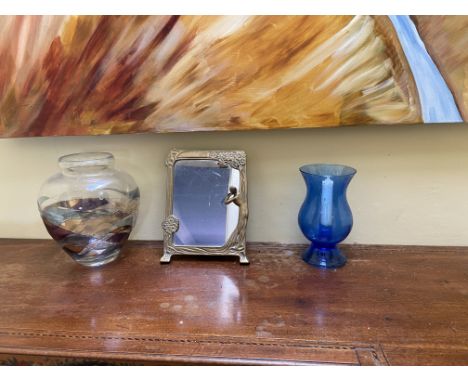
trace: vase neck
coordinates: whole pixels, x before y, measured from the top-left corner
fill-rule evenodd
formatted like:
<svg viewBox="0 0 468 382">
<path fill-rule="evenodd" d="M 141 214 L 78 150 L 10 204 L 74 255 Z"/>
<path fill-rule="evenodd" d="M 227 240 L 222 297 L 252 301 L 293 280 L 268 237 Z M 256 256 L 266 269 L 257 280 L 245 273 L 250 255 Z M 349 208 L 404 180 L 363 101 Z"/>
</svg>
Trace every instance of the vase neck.
<svg viewBox="0 0 468 382">
<path fill-rule="evenodd" d="M 76 153 L 60 157 L 58 162 L 63 174 L 69 176 L 92 175 L 97 175 L 103 172 L 111 170 L 114 168 L 114 158 L 111 153 L 103 152 L 85 152 L 81 153 Z"/>
<path fill-rule="evenodd" d="M 336 164 L 310 164 L 300 167 L 301 173 L 305 175 L 318 177 L 323 178 L 330 178 L 349 177 L 351 178 L 355 175 L 356 171 L 354 168 L 348 166 Z"/>
</svg>

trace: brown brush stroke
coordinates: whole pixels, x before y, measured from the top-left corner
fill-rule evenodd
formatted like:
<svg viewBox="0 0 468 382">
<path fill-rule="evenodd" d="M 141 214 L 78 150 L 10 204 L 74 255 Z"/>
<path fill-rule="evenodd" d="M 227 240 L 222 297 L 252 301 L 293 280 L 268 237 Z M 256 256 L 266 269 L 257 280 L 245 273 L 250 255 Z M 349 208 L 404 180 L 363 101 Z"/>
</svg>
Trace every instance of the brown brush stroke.
<svg viewBox="0 0 468 382">
<path fill-rule="evenodd" d="M 385 42 L 385 53 L 392 63 L 392 78 L 395 80 L 409 105 L 414 109 L 414 117 L 407 123 L 421 123 L 422 121 L 419 97 L 415 81 L 395 30 L 388 16 L 372 16 L 376 24 L 375 25 L 376 34 Z M 358 109 L 354 108 L 352 115 L 347 115 L 343 109 L 341 119 L 341 124 L 345 125 L 362 124 L 372 124 L 373 120 L 366 114 L 365 104 L 362 109 Z M 359 93 L 354 93 L 345 98 L 345 103 L 350 103 L 355 99 L 359 97 Z"/>
<path fill-rule="evenodd" d="M 325 70 L 332 63 L 329 58 L 325 59 L 310 73 L 276 90 L 267 98 L 251 102 L 244 97 L 255 85 L 266 91 L 280 76 L 293 70 L 311 51 L 325 42 L 347 24 L 353 16 L 288 16 L 279 17 L 259 16 L 235 36 L 219 39 L 203 47 L 202 55 L 195 59 L 192 65 L 184 69 L 171 92 L 176 95 L 204 75 L 204 70 L 216 70 L 218 64 L 224 65 L 218 75 L 198 84 L 190 93 L 166 110 L 161 103 L 167 95 L 163 93 L 156 99 L 147 96 L 151 86 L 174 74 L 175 68 L 194 47 L 195 37 L 217 21 L 218 17 L 180 16 L 76 16 L 65 19 L 62 34 L 53 38 L 42 62 L 31 70 L 21 93 L 27 99 L 30 92 L 36 96 L 38 113 L 20 103 L 5 103 L 12 106 L 9 111 L 15 119 L 15 129 L 7 134 L 14 136 L 113 134 L 145 131 L 238 130 L 347 125 L 362 123 L 376 123 L 377 119 L 369 114 L 373 107 L 382 108 L 382 103 L 363 101 L 362 89 L 355 89 L 341 99 L 330 95 L 334 85 L 323 90 L 308 90 Z M 393 30 L 386 25 L 386 21 L 377 19 L 371 38 L 380 38 L 386 43 L 385 52 L 378 58 L 372 58 L 374 67 L 376 60 L 390 58 L 392 65 L 391 73 L 399 89 L 395 89 L 395 100 L 402 108 L 405 102 L 414 111 L 408 110 L 404 122 L 411 123 L 420 122 L 420 117 L 414 83 Z M 151 37 L 151 42 L 142 50 L 137 50 L 141 36 L 119 47 L 121 51 L 110 53 L 129 25 L 138 32 L 164 17 L 167 18 L 163 27 Z M 176 27 L 182 36 L 174 50 L 164 61 L 154 67 L 151 58 Z M 184 121 L 188 122 L 200 117 L 201 124 L 194 128 L 166 126 L 155 117 L 162 112 L 170 115 L 185 112 Z M 0 73 L 0 80 L 12 76 L 12 64 Z M 0 110 L 0 134 L 5 134 L 2 119 L 7 114 Z M 222 110 L 216 115 L 216 102 L 220 103 Z M 256 57 L 251 63 L 245 60 L 250 56 Z M 212 112 L 210 120 L 205 117 L 208 112 Z M 311 106 L 314 113 L 306 114 Z M 16 118 L 15 112 L 23 118 Z"/>
<path fill-rule="evenodd" d="M 112 46 L 113 27 L 118 23 L 118 17 L 100 17 L 96 27 L 90 36 L 81 54 L 76 57 L 65 55 L 62 43 L 59 38 L 55 39 L 44 65 L 50 82 L 49 91 L 41 113 L 28 131 L 28 136 L 52 135 L 57 133 L 56 126 L 64 126 L 63 135 L 83 134 L 80 130 L 76 131 L 76 128 L 81 129 L 80 124 L 76 125 L 72 120 L 64 120 L 66 116 L 79 116 L 85 108 L 87 104 L 92 103 L 97 110 L 115 99 L 120 99 L 120 95 L 133 89 L 137 94 L 127 100 L 123 106 L 126 114 L 131 115 L 133 107 L 140 111 L 136 114 L 141 115 L 145 110 L 149 114 L 152 104 L 142 107 L 135 105 L 145 92 L 134 88 L 132 78 L 133 74 L 157 46 L 161 43 L 177 22 L 179 16 L 171 16 L 160 32 L 153 39 L 147 48 L 140 55 L 129 62 L 121 62 L 120 71 L 112 73 L 114 80 L 102 88 L 100 93 L 95 90 L 104 75 L 101 69 L 106 54 Z M 109 114 L 116 116 L 123 112 L 113 109 Z M 57 64 L 56 56 L 60 57 L 61 62 Z M 91 121 L 91 125 L 95 123 Z"/>
<path fill-rule="evenodd" d="M 176 128 L 159 123 L 159 131 L 182 131 L 232 129 L 239 130 L 243 129 L 303 127 L 349 125 L 364 122 L 376 122 L 368 117 L 365 103 L 362 110 L 350 109 L 348 119 L 339 113 L 341 99 L 328 97 L 328 91 L 311 94 L 306 84 L 302 86 L 303 78 L 279 89 L 265 100 L 261 100 L 255 104 L 245 102 L 245 98 L 238 98 L 238 104 L 231 97 L 255 85 L 268 91 L 268 86 L 274 86 L 275 81 L 283 74 L 294 57 L 294 52 L 300 52 L 303 58 L 308 52 L 294 51 L 294 45 L 307 37 L 305 33 L 315 34 L 306 42 L 315 41 L 314 49 L 327 40 L 322 37 L 332 37 L 350 22 L 351 16 L 341 18 L 333 16 L 322 17 L 304 16 L 291 16 L 289 28 L 281 29 L 281 24 L 286 22 L 287 17 L 274 17 L 266 16 L 262 19 L 258 18 L 255 26 L 249 25 L 246 30 L 238 32 L 236 36 L 222 40 L 204 51 L 204 58 L 212 67 L 223 60 L 223 52 L 229 52 L 231 57 L 226 53 L 227 61 L 233 56 L 238 61 L 231 62 L 232 72 L 215 78 L 197 88 L 195 92 L 187 96 L 172 107 L 171 111 L 175 113 L 189 110 L 188 106 L 200 104 L 200 108 L 192 111 L 192 115 L 186 115 L 186 121 L 209 109 L 210 105 L 199 101 L 208 95 L 214 100 L 224 97 L 232 103 L 231 112 L 227 120 L 216 120 L 194 127 L 182 125 Z M 313 83 L 330 64 L 327 58 L 304 79 Z M 308 110 L 311 106 L 316 109 L 312 118 L 305 122 L 301 118 L 300 114 Z M 295 24 L 308 26 L 303 33 L 299 28 L 293 29 L 298 37 L 292 40 L 289 38 L 296 35 L 287 33 Z M 421 121 L 417 110 L 403 122 L 414 123 Z M 224 85 L 235 79 L 229 91 L 230 97 L 220 92 Z M 247 65 L 238 58 L 253 56 L 252 63 Z M 314 28 L 322 21 L 327 21 L 323 29 L 314 32 Z M 263 73 L 267 73 L 267 81 L 262 84 L 257 84 Z M 251 112 L 250 117 L 242 118 L 243 111 L 238 109 L 245 106 L 246 112 Z M 269 33 L 264 32 L 273 25 L 277 26 Z M 316 100 L 312 105 L 305 102 L 311 98 Z M 360 97 L 359 89 L 355 89 L 354 96 Z M 289 103 L 290 110 L 284 108 L 285 103 Z M 260 70 L 256 70 L 256 65 L 261 65 Z M 189 78 L 188 72 L 182 78 Z M 348 103 L 349 97 L 342 100 Z M 413 99 L 418 96 L 413 93 Z M 418 106 L 415 101 L 412 106 Z M 275 55 L 272 61 L 271 54 Z M 278 112 L 283 114 L 277 117 Z M 295 62 L 300 63 L 301 58 Z M 209 95 L 210 90 L 214 95 Z M 264 49 L 270 47 L 269 51 Z"/>
<path fill-rule="evenodd" d="M 417 109 L 417 112 L 420 117 L 417 122 L 419 123 L 423 122 L 419 96 L 415 80 L 397 34 L 389 17 L 387 16 L 372 16 L 376 22 L 377 29 L 380 33 L 382 37 L 386 42 L 386 51 L 388 55 L 392 60 L 394 72 L 395 73 L 394 77 L 411 104 Z"/>
<path fill-rule="evenodd" d="M 456 16 L 439 15 L 435 16 L 411 16 L 428 52 L 435 63 L 450 89 L 464 121 L 468 121 L 468 48 L 467 44 L 468 24 L 468 16 Z"/>
</svg>

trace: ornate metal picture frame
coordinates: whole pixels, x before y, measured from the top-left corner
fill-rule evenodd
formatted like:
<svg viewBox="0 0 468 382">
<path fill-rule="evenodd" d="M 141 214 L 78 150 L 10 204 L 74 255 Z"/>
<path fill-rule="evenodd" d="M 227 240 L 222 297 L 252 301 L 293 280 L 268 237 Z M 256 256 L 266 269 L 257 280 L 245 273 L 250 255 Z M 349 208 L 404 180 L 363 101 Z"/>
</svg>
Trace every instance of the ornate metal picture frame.
<svg viewBox="0 0 468 382">
<path fill-rule="evenodd" d="M 167 186 L 166 215 L 162 225 L 164 237 L 164 251 L 163 255 L 160 259 L 160 263 L 169 263 L 174 255 L 228 256 L 238 256 L 241 264 L 248 264 L 249 262 L 246 252 L 246 229 L 248 217 L 247 192 L 246 159 L 246 155 L 244 151 L 224 151 L 220 150 L 210 151 L 186 151 L 174 149 L 169 154 L 166 161 L 167 173 Z M 173 213 L 174 166 L 177 162 L 182 160 L 213 160 L 217 162 L 220 167 L 228 167 L 239 170 L 239 190 L 232 189 L 228 192 L 224 201 L 225 204 L 233 203 L 238 206 L 238 222 L 236 227 L 223 246 L 213 247 L 174 245 L 174 235 L 179 229 L 179 220 Z"/>
</svg>

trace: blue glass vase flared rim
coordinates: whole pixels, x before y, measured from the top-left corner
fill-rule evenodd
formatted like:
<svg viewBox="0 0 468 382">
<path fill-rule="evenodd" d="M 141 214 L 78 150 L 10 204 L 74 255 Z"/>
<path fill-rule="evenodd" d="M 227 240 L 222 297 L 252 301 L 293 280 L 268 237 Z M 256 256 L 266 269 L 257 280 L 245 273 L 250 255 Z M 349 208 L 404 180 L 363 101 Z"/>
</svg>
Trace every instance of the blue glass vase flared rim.
<svg viewBox="0 0 468 382">
<path fill-rule="evenodd" d="M 355 168 L 348 166 L 339 164 L 323 163 L 316 163 L 312 164 L 308 164 L 304 165 L 299 168 L 300 172 L 307 175 L 314 176 L 322 178 L 327 177 L 347 177 L 355 175 L 357 171 Z"/>
</svg>

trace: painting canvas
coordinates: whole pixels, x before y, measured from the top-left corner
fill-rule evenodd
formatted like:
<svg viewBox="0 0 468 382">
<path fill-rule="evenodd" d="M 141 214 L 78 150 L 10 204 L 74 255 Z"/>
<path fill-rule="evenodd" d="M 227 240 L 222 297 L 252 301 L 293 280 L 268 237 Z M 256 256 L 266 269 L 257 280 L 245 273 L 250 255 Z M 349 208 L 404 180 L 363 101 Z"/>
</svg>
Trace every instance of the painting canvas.
<svg viewBox="0 0 468 382">
<path fill-rule="evenodd" d="M 377 124 L 401 124 L 462 122 L 468 120 L 468 16 L 0 16 L 0 137 L 115 134 L 126 133 L 299 128 Z"/>
</svg>

